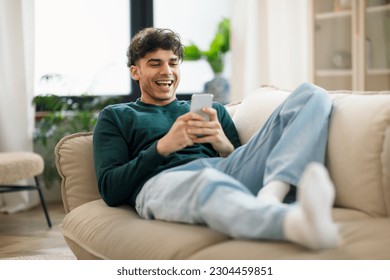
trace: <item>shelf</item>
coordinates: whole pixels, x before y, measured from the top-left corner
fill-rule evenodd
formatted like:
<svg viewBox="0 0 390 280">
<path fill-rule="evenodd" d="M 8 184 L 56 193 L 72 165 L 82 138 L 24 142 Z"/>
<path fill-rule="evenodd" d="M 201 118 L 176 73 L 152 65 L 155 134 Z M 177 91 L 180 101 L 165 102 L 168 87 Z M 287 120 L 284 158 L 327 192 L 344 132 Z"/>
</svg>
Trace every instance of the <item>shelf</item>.
<svg viewBox="0 0 390 280">
<path fill-rule="evenodd" d="M 312 70 L 311 75 L 314 82 L 325 88 L 348 88 L 356 90 L 363 90 L 377 88 L 389 90 L 390 84 L 390 76 L 389 45 L 388 41 L 390 18 L 390 0 L 377 0 L 373 1 L 367 0 L 355 0 L 348 2 L 336 0 L 312 0 L 312 12 L 311 16 L 312 24 L 310 32 Z M 339 58 L 344 63 L 337 63 L 340 55 L 345 51 L 349 51 L 348 55 L 343 55 Z M 352 3 L 347 7 L 345 3 Z"/>
<path fill-rule="evenodd" d="M 385 68 L 381 69 L 377 68 L 379 69 L 367 69 L 366 74 L 369 75 L 390 75 L 390 68 Z"/>
<path fill-rule="evenodd" d="M 324 20 L 329 19 L 342 18 L 351 17 L 352 15 L 352 11 L 350 10 L 344 10 L 340 11 L 336 11 L 317 13 L 314 17 L 318 20 Z M 390 11 L 390 4 L 386 4 L 386 5 L 367 7 L 366 12 L 369 13 L 375 13 L 387 11 Z"/>
<path fill-rule="evenodd" d="M 367 7 L 366 12 L 369 13 L 375 13 L 379 12 L 390 11 L 390 4 L 386 4 L 386 5 L 377 6 Z"/>
<path fill-rule="evenodd" d="M 352 70 L 350 69 L 320 69 L 316 71 L 316 76 L 321 77 L 339 76 L 351 76 L 352 74 Z"/>
<path fill-rule="evenodd" d="M 351 17 L 352 15 L 352 11 L 350 10 L 344 10 L 346 11 L 331 12 L 319 13 L 315 15 L 315 18 L 318 20 L 322 20 L 340 18 L 344 18 Z"/>
</svg>

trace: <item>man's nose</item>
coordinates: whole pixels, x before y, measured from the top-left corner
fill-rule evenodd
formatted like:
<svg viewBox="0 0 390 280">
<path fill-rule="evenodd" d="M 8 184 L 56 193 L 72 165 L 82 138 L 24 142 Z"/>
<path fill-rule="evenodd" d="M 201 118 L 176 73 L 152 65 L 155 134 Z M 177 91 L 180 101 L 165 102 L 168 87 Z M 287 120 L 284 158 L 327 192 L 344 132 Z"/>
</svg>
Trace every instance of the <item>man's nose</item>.
<svg viewBox="0 0 390 280">
<path fill-rule="evenodd" d="M 169 64 L 168 63 L 164 63 L 161 68 L 160 74 L 165 75 L 170 75 L 172 74 L 172 70 Z"/>
</svg>

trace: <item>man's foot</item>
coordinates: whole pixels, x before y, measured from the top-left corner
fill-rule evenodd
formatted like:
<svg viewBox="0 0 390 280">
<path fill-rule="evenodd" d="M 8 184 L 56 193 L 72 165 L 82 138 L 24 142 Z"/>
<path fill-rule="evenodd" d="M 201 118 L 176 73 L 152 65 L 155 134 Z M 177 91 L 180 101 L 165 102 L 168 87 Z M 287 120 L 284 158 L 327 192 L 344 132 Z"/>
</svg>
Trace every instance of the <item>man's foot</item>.
<svg viewBox="0 0 390 280">
<path fill-rule="evenodd" d="M 330 179 L 327 171 L 323 165 L 316 163 L 312 163 L 308 165 L 303 174 L 298 187 L 298 196 L 297 205 L 292 206 L 286 215 L 284 223 L 284 228 L 286 239 L 297 243 L 312 249 L 329 249 L 338 246 L 339 242 L 338 228 L 333 221 L 331 216 L 331 212 L 335 195 L 334 186 Z"/>
</svg>

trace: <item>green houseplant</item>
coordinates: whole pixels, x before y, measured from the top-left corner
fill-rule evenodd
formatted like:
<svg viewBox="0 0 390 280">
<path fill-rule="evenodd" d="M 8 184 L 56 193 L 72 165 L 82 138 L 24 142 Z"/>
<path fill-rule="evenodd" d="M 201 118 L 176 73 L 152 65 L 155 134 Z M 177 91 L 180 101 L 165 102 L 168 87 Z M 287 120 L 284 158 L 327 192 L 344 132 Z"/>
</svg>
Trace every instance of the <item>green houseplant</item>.
<svg viewBox="0 0 390 280">
<path fill-rule="evenodd" d="M 214 100 L 226 105 L 230 101 L 229 82 L 222 75 L 225 64 L 225 55 L 230 49 L 230 20 L 224 17 L 218 24 L 217 31 L 207 50 L 201 50 L 198 46 L 191 42 L 190 44 L 184 47 L 184 61 L 196 61 L 204 58 L 210 66 L 214 74 L 214 78 L 204 84 L 204 92 L 212 93 L 214 96 Z"/>
<path fill-rule="evenodd" d="M 200 50 L 198 46 L 191 42 L 189 45 L 184 47 L 184 61 L 194 61 L 202 59 L 206 59 L 210 66 L 214 74 L 218 74 L 223 72 L 224 68 L 224 57 L 226 53 L 230 50 L 230 20 L 226 18 L 223 18 L 218 25 L 217 31 L 214 38 L 211 43 L 208 50 Z"/>
<path fill-rule="evenodd" d="M 55 167 L 54 150 L 55 146 L 61 138 L 67 135 L 78 132 L 87 132 L 92 131 L 96 123 L 98 114 L 106 105 L 119 102 L 119 98 L 100 96 L 91 96 L 71 97 L 52 95 L 46 95 L 42 96 L 36 96 L 33 100 L 37 110 L 44 115 L 36 121 L 34 133 L 34 149 L 44 157 L 45 167 L 42 177 L 45 187 L 49 189 L 59 184 L 60 178 Z"/>
</svg>

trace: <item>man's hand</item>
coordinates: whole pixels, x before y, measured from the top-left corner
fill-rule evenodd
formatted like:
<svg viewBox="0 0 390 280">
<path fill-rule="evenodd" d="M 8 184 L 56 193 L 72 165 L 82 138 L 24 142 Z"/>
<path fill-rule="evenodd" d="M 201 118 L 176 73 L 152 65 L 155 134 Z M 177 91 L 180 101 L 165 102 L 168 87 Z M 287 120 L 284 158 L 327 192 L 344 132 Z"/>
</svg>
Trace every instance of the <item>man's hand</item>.
<svg viewBox="0 0 390 280">
<path fill-rule="evenodd" d="M 158 153 L 164 156 L 167 156 L 172 153 L 180 150 L 188 146 L 192 146 L 196 143 L 210 143 L 217 152 L 223 157 L 228 156 L 234 149 L 234 147 L 226 136 L 218 120 L 216 110 L 212 108 L 204 108 L 203 112 L 207 113 L 210 117 L 210 121 L 205 121 L 201 115 L 193 112 L 189 112 L 179 117 L 172 126 L 167 134 L 157 142 L 157 149 Z"/>
<path fill-rule="evenodd" d="M 203 118 L 199 115 L 193 112 L 189 112 L 177 118 L 168 133 L 157 142 L 157 151 L 160 155 L 167 156 L 170 154 L 183 149 L 188 146 L 192 146 L 194 143 L 191 137 L 187 132 L 187 122 L 190 120 L 196 118 L 201 119 Z"/>
<path fill-rule="evenodd" d="M 210 143 L 217 152 L 223 157 L 228 156 L 234 149 L 234 147 L 226 136 L 218 119 L 216 110 L 212 108 L 203 108 L 202 111 L 210 116 L 210 121 L 205 121 L 203 118 L 199 119 L 192 119 L 187 122 L 187 132 L 194 144 L 195 143 Z"/>
</svg>

